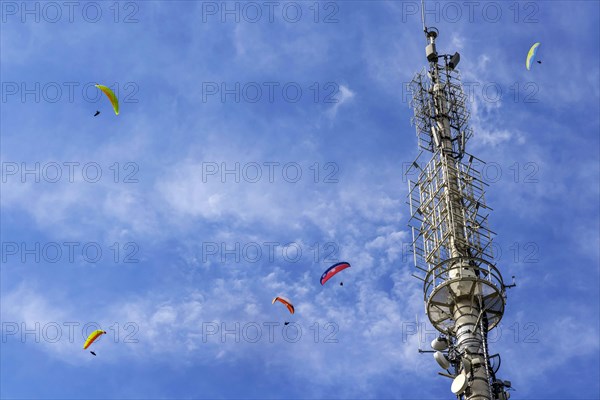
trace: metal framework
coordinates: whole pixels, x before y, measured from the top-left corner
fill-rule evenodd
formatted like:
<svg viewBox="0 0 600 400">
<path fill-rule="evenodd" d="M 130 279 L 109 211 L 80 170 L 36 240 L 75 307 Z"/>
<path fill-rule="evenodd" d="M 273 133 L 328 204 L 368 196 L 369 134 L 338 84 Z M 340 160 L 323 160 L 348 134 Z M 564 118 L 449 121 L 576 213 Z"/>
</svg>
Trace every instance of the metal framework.
<svg viewBox="0 0 600 400">
<path fill-rule="evenodd" d="M 510 382 L 497 379 L 496 374 L 499 368 L 500 356 L 488 354 L 487 333 L 501 321 L 504 312 L 506 296 L 502 276 L 495 264 L 491 246 L 495 233 L 488 228 L 488 213 L 491 209 L 486 205 L 484 194 L 487 185 L 482 179 L 480 170 L 475 166 L 485 164 L 466 151 L 466 145 L 473 132 L 468 125 L 469 115 L 459 73 L 455 68 L 460 59 L 460 55 L 438 55 L 434 44 L 439 32 L 434 28 L 424 28 L 427 39 L 426 54 L 430 67 L 416 74 L 410 85 L 414 112 L 413 123 L 417 130 L 418 146 L 423 150 L 406 173 L 417 178 L 408 180 L 409 187 L 408 202 L 411 214 L 409 225 L 412 231 L 414 264 L 418 272 L 417 278 L 423 281 L 424 298 L 427 316 L 433 325 L 442 335 L 432 343 L 435 359 L 448 373 L 443 375 L 453 378 L 451 390 L 459 399 L 478 400 L 506 400 L 511 396 L 506 390 L 511 386 Z M 425 151 L 432 154 L 428 161 L 419 161 Z"/>
</svg>

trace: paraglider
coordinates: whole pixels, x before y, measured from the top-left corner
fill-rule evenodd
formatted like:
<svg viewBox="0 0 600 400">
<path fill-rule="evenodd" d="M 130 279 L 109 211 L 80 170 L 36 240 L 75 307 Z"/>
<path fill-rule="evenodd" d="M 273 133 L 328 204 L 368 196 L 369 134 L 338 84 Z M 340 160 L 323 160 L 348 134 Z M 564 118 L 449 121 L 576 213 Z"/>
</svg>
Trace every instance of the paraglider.
<svg viewBox="0 0 600 400">
<path fill-rule="evenodd" d="M 283 297 L 278 296 L 273 299 L 272 304 L 273 304 L 277 301 L 278 301 L 285 305 L 291 314 L 294 314 L 295 310 L 293 304 L 287 299 Z"/>
<path fill-rule="evenodd" d="M 540 42 L 535 42 L 537 43 L 533 44 L 529 51 L 527 55 L 526 62 L 526 66 L 527 70 L 530 70 L 532 62 L 533 62 L 537 53 L 538 49 L 541 44 Z M 541 65 L 541 61 L 536 61 Z"/>
<path fill-rule="evenodd" d="M 106 331 L 100 330 L 95 330 L 88 336 L 84 344 L 83 348 L 84 350 L 86 349 L 99 338 L 102 334 L 106 334 Z M 92 351 L 89 352 L 95 356 L 97 355 Z"/>
<path fill-rule="evenodd" d="M 346 262 L 341 262 L 336 264 L 335 264 L 328 268 L 322 275 L 320 279 L 321 286 L 322 285 L 323 285 L 336 274 L 345 269 L 350 267 L 350 264 Z M 343 286 L 343 282 L 339 284 L 341 285 L 339 286 Z"/>
<path fill-rule="evenodd" d="M 117 116 L 119 113 L 119 105 L 118 100 L 113 91 L 108 87 L 103 85 L 97 84 L 94 86 L 96 87 L 100 90 L 107 96 L 111 103 L 114 111 Z"/>
</svg>

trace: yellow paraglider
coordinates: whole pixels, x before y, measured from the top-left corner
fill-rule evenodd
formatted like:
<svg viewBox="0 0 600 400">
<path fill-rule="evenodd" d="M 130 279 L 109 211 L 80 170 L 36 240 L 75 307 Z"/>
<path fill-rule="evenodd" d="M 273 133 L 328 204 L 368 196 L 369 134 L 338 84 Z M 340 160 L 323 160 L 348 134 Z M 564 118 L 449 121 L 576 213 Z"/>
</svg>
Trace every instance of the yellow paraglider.
<svg viewBox="0 0 600 400">
<path fill-rule="evenodd" d="M 106 334 L 106 331 L 100 330 L 95 330 L 89 335 L 84 344 L 83 349 L 86 349 L 103 334 Z"/>
<path fill-rule="evenodd" d="M 538 49 L 540 45 L 540 42 L 535 42 L 537 43 L 533 44 L 529 51 L 527 55 L 526 62 L 526 66 L 527 70 L 530 70 L 531 65 L 534 59 Z M 538 63 L 540 63 L 539 60 Z"/>
<path fill-rule="evenodd" d="M 294 314 L 295 310 L 293 305 L 288 299 L 281 297 L 278 296 L 273 299 L 272 304 L 273 304 L 277 301 L 278 301 L 285 305 L 291 314 Z"/>
<path fill-rule="evenodd" d="M 117 116 L 119 113 L 119 107 L 118 100 L 113 91 L 108 87 L 103 85 L 97 84 L 94 86 L 96 87 L 100 90 L 107 96 L 111 103 L 115 113 Z"/>
</svg>

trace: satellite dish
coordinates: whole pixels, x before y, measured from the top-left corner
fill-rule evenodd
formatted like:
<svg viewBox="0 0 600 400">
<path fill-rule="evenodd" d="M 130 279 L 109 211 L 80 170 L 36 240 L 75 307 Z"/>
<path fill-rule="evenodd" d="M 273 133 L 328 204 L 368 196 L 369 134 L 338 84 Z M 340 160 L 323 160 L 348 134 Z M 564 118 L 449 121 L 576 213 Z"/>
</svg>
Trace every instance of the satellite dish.
<svg viewBox="0 0 600 400">
<path fill-rule="evenodd" d="M 442 353 L 440 351 L 436 351 L 434 354 L 434 358 L 438 364 L 439 364 L 442 369 L 447 369 L 450 367 L 450 363 L 446 356 Z"/>
<path fill-rule="evenodd" d="M 447 349 L 448 347 L 448 343 L 446 338 L 438 337 L 431 342 L 431 347 L 435 350 L 442 351 Z"/>
<path fill-rule="evenodd" d="M 451 386 L 451 390 L 456 396 L 460 395 L 464 392 L 467 387 L 467 378 L 465 374 L 462 373 L 456 377 L 453 381 L 453 382 Z"/>
</svg>

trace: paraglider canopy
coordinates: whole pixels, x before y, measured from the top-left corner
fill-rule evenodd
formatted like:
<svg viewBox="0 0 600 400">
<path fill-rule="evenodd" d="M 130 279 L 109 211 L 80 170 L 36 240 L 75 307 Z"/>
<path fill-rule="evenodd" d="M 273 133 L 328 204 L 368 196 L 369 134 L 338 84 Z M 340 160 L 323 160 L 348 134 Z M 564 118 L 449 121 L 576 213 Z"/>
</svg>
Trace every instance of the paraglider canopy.
<svg viewBox="0 0 600 400">
<path fill-rule="evenodd" d="M 111 103 L 114 111 L 117 116 L 119 113 L 119 105 L 118 100 L 116 96 L 112 90 L 108 87 L 103 85 L 97 84 L 94 86 L 96 87 L 100 90 L 107 96 Z"/>
<path fill-rule="evenodd" d="M 293 304 L 287 299 L 283 297 L 278 296 L 273 299 L 272 303 L 273 305 L 276 301 L 280 302 L 285 305 L 291 314 L 294 314 L 295 310 Z"/>
<path fill-rule="evenodd" d="M 539 47 L 542 44 L 539 42 L 535 42 L 537 43 L 533 44 L 529 51 L 527 55 L 526 62 L 526 66 L 527 70 L 530 70 L 532 62 L 534 60 Z M 538 61 L 538 63 L 542 63 L 540 62 Z"/>
<path fill-rule="evenodd" d="M 84 344 L 83 349 L 86 349 L 103 334 L 106 334 L 106 331 L 100 330 L 95 330 L 89 335 Z"/>
<path fill-rule="evenodd" d="M 322 275 L 320 281 L 321 285 L 323 285 L 330 279 L 339 272 L 345 269 L 350 267 L 350 264 L 346 262 L 341 262 L 336 264 L 335 264 L 328 268 Z"/>
</svg>

